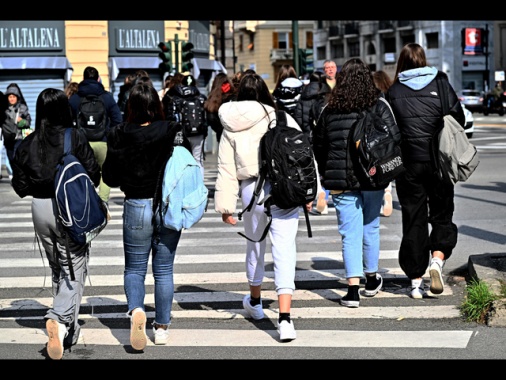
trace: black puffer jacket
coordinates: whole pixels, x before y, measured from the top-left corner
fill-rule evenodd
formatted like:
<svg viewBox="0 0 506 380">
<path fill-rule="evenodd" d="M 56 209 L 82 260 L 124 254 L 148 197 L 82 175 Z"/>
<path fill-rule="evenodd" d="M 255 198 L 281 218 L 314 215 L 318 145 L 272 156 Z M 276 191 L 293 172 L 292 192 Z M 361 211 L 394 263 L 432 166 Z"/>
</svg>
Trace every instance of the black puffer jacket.
<svg viewBox="0 0 506 380">
<path fill-rule="evenodd" d="M 63 154 L 64 133 L 65 129 L 63 126 L 56 126 L 45 128 L 47 147 L 46 161 L 44 163 L 40 156 L 41 134 L 41 130 L 37 129 L 25 138 L 18 147 L 11 165 L 13 170 L 12 186 L 16 193 L 22 198 L 30 195 L 36 198 L 55 198 L 54 178 L 56 173 L 56 166 Z M 75 128 L 72 128 L 72 152 L 77 157 L 88 173 L 95 186 L 98 186 L 100 182 L 100 168 L 96 160 L 93 152 L 83 132 Z"/>
<path fill-rule="evenodd" d="M 327 83 L 311 82 L 306 85 L 302 91 L 301 96 L 296 106 L 294 118 L 301 128 L 303 132 L 311 136 L 317 120 L 320 115 L 320 111 L 325 103 L 325 96 L 332 91 L 331 90 Z"/>
<path fill-rule="evenodd" d="M 171 121 L 156 121 L 146 126 L 141 126 L 137 124 L 123 123 L 111 129 L 107 137 L 107 156 L 102 169 L 103 180 L 109 187 L 119 187 L 124 193 L 126 199 L 147 199 L 155 197 L 160 172 L 168 156 L 172 150 L 176 133 L 181 130 L 181 124 Z M 187 140 L 185 140 L 185 146 L 189 148 Z"/>
<path fill-rule="evenodd" d="M 438 129 L 442 126 L 441 122 L 442 118 L 442 108 L 436 81 L 435 79 L 419 90 L 415 90 L 397 81 L 388 90 L 386 97 L 391 106 L 401 133 L 402 139 L 401 147 L 404 161 L 413 161 L 428 162 L 431 158 L 431 144 L 432 138 Z M 436 74 L 442 78 L 448 89 L 448 100 L 450 113 L 463 127 L 465 124 L 465 117 L 457 95 L 454 90 L 449 84 L 447 75 L 440 71 Z"/>
<path fill-rule="evenodd" d="M 328 190 L 360 190 L 361 188 L 357 178 L 354 173 L 348 141 L 350 131 L 359 117 L 359 114 L 355 112 L 349 113 L 341 113 L 325 108 L 314 133 L 313 140 L 314 152 L 318 165 L 319 171 L 323 178 L 322 186 Z M 379 100 L 373 108 L 385 123 L 391 130 L 395 140 L 400 140 L 400 134 L 393 115 L 387 103 Z"/>
</svg>

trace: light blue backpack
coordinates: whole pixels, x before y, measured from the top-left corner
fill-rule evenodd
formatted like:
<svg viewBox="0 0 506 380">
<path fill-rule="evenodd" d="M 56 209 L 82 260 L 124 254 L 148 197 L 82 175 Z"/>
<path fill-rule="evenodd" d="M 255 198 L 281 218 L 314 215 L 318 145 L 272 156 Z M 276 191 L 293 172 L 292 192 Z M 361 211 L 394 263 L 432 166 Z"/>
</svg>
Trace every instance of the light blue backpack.
<svg viewBox="0 0 506 380">
<path fill-rule="evenodd" d="M 162 219 L 164 227 L 176 230 L 188 229 L 201 220 L 207 207 L 208 194 L 208 190 L 205 185 L 201 170 L 199 165 L 190 152 L 184 146 L 175 146 L 172 154 L 165 167 L 162 185 L 162 197 L 161 201 Z"/>
</svg>

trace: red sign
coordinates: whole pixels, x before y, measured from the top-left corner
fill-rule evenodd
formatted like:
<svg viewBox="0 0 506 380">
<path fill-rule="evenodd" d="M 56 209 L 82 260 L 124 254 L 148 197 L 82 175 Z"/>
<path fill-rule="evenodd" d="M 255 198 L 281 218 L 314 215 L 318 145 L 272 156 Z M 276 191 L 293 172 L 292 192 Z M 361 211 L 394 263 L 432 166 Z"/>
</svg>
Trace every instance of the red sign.
<svg viewBox="0 0 506 380">
<path fill-rule="evenodd" d="M 465 44 L 464 55 L 478 55 L 483 53 L 482 38 L 482 34 L 483 30 L 479 28 L 465 28 Z"/>
</svg>

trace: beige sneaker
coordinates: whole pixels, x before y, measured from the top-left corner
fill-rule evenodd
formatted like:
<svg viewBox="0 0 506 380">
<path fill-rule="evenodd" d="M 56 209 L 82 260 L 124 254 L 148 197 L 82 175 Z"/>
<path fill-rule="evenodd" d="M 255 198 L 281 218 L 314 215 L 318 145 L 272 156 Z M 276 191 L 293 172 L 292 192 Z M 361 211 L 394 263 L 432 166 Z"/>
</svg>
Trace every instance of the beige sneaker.
<svg viewBox="0 0 506 380">
<path fill-rule="evenodd" d="M 393 210 L 393 204 L 392 195 L 390 191 L 385 191 L 384 196 L 384 201 L 382 209 L 382 215 L 386 217 L 388 217 L 392 214 Z"/>
<path fill-rule="evenodd" d="M 318 194 L 318 198 L 317 202 L 316 209 L 319 213 L 323 213 L 326 207 L 327 209 L 327 204 L 326 193 L 323 191 Z"/>
<path fill-rule="evenodd" d="M 146 322 L 146 315 L 144 311 L 140 308 L 136 308 L 132 311 L 131 320 L 131 329 L 130 342 L 133 349 L 140 351 L 144 349 L 147 344 L 147 338 L 145 330 Z"/>
<path fill-rule="evenodd" d="M 47 346 L 47 352 L 50 358 L 54 360 L 58 360 L 62 359 L 64 349 L 63 346 L 63 341 L 67 333 L 67 330 L 65 325 L 57 321 L 49 318 L 46 322 L 46 328 L 49 339 Z"/>
</svg>

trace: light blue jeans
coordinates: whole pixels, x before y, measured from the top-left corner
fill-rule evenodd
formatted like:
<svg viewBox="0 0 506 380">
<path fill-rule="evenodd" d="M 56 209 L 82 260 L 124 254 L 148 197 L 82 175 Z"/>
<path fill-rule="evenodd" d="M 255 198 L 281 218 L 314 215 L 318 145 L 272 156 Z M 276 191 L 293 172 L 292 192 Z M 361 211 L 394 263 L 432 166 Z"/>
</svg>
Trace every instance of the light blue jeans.
<svg viewBox="0 0 506 380">
<path fill-rule="evenodd" d="M 380 245 L 380 211 L 384 194 L 384 190 L 379 190 L 375 191 L 351 191 L 332 195 L 333 201 L 336 211 L 339 232 L 342 238 L 342 245 L 343 259 L 345 268 L 346 278 L 363 277 L 365 273 L 373 273 L 377 272 L 378 268 Z"/>
<path fill-rule="evenodd" d="M 152 223 L 152 199 L 128 199 L 124 202 L 123 225 L 123 237 L 125 261 L 124 280 L 124 288 L 128 305 L 128 315 L 134 309 L 139 307 L 144 310 L 145 288 L 145 278 L 147 273 L 149 256 L 152 251 L 152 271 L 154 278 L 155 324 L 170 325 L 172 305 L 174 294 L 173 267 L 177 246 L 182 232 L 163 227 L 160 223 L 159 215 L 157 215 L 155 227 Z"/>
</svg>

